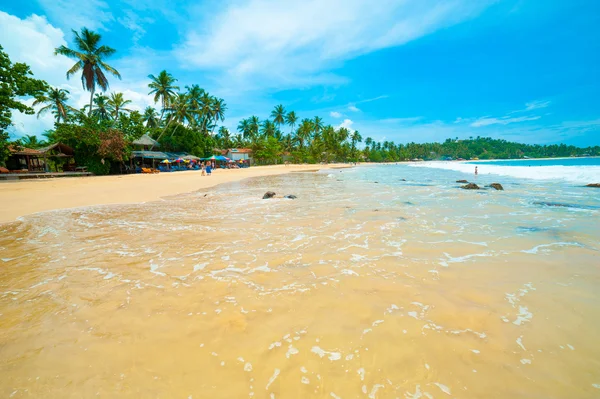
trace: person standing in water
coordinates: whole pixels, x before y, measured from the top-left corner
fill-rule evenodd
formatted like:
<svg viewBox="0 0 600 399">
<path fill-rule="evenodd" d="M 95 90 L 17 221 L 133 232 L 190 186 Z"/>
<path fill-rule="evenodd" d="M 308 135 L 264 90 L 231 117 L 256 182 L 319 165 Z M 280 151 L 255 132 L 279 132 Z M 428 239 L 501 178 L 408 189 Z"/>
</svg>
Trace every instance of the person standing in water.
<svg viewBox="0 0 600 399">
<path fill-rule="evenodd" d="M 476 165 L 475 168 L 475 175 L 478 175 L 478 169 Z"/>
</svg>

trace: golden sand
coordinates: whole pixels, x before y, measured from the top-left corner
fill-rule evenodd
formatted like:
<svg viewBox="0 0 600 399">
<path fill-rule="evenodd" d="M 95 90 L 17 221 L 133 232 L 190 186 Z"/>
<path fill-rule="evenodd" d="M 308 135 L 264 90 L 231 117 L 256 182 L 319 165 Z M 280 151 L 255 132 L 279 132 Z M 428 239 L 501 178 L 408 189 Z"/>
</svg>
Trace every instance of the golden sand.
<svg viewBox="0 0 600 399">
<path fill-rule="evenodd" d="M 282 174 L 303 171 L 315 171 L 321 169 L 347 167 L 343 165 L 321 165 L 317 168 L 313 165 L 288 165 L 264 166 L 239 169 L 215 169 L 211 176 L 201 176 L 200 171 L 192 171 L 154 174 L 142 174 L 49 179 L 39 180 L 28 180 L 0 182 L 0 223 L 14 221 L 17 217 L 44 211 L 104 204 L 138 203 L 157 200 L 163 197 L 185 193 L 247 178 Z"/>
</svg>

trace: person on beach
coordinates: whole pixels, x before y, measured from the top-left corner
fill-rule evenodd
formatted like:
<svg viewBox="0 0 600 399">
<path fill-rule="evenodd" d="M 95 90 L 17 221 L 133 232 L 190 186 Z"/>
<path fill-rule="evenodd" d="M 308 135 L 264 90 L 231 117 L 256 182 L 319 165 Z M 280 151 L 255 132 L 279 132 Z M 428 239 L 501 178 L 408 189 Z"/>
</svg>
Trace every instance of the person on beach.
<svg viewBox="0 0 600 399">
<path fill-rule="evenodd" d="M 478 169 L 476 165 L 475 170 L 475 175 L 478 175 Z"/>
<path fill-rule="evenodd" d="M 205 170 L 205 166 L 203 162 L 200 166 L 201 168 L 201 175 L 204 176 L 206 175 Z"/>
<path fill-rule="evenodd" d="M 210 176 L 212 171 L 212 167 L 210 163 L 209 163 L 206 168 L 206 173 L 209 177 Z"/>
</svg>

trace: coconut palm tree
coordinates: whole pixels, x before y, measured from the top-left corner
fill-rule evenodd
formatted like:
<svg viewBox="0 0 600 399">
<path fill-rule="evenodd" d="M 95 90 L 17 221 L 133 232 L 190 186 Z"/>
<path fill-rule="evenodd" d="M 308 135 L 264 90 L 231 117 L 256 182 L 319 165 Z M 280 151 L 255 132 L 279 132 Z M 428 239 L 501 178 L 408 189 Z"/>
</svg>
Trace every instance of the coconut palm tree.
<svg viewBox="0 0 600 399">
<path fill-rule="evenodd" d="M 221 141 L 222 145 L 226 148 L 230 148 L 231 146 L 231 135 L 229 131 L 225 126 L 221 126 L 219 129 L 218 133 L 218 137 Z"/>
<path fill-rule="evenodd" d="M 216 122 L 225 120 L 224 119 L 224 114 L 227 108 L 227 105 L 226 105 L 224 100 L 220 98 L 213 97 L 212 104 L 212 113 L 216 126 Z M 214 133 L 214 126 L 213 129 L 212 133 Z"/>
<path fill-rule="evenodd" d="M 259 130 L 260 126 L 260 120 L 256 115 L 255 117 L 254 115 L 249 118 L 250 136 L 253 139 L 259 138 L 258 137 Z"/>
<path fill-rule="evenodd" d="M 186 122 L 189 124 L 193 124 L 196 111 L 192 109 L 190 103 L 188 94 L 184 93 L 177 93 L 171 102 L 170 108 L 168 109 L 169 113 L 169 121 L 178 122 L 176 123 L 185 124 Z"/>
<path fill-rule="evenodd" d="M 323 123 L 323 119 L 317 116 L 316 115 L 313 121 L 313 125 L 314 133 L 317 135 L 321 132 L 324 126 Z"/>
<path fill-rule="evenodd" d="M 354 153 L 356 149 L 356 143 L 358 143 L 362 142 L 362 137 L 358 131 L 356 130 L 350 135 L 351 143 L 352 153 Z"/>
<path fill-rule="evenodd" d="M 23 147 L 34 149 L 42 147 L 47 144 L 44 142 L 39 140 L 37 136 L 31 135 L 26 135 L 19 140 Z"/>
<path fill-rule="evenodd" d="M 208 92 L 204 91 L 200 98 L 200 102 L 199 117 L 201 120 L 201 129 L 206 135 L 208 127 L 212 122 L 214 118 L 213 111 L 213 98 Z"/>
<path fill-rule="evenodd" d="M 286 118 L 285 122 L 291 127 L 291 132 L 289 133 L 293 133 L 295 125 L 296 125 L 298 118 L 295 112 L 294 111 L 290 111 L 286 116 Z"/>
<path fill-rule="evenodd" d="M 274 122 L 268 119 L 261 124 L 261 128 L 260 130 L 261 134 L 265 137 L 275 137 L 276 131 L 276 127 Z"/>
<path fill-rule="evenodd" d="M 273 121 L 277 126 L 280 130 L 281 126 L 285 123 L 286 113 L 286 111 L 283 105 L 279 105 L 275 106 L 274 110 L 271 112 L 271 116 L 273 119 Z"/>
<path fill-rule="evenodd" d="M 89 30 L 85 27 L 81 29 L 81 33 L 71 30 L 75 36 L 74 42 L 77 50 L 71 49 L 63 45 L 55 49 L 55 55 L 63 55 L 78 61 L 67 72 L 67 79 L 81 70 L 82 72 L 81 78 L 83 87 L 90 92 L 89 115 L 92 115 L 93 100 L 97 84 L 104 93 L 109 88 L 109 84 L 104 71 L 105 71 L 120 79 L 121 79 L 120 73 L 114 68 L 106 63 L 104 59 L 109 57 L 114 54 L 116 50 L 105 45 L 100 45 L 101 35 Z"/>
<path fill-rule="evenodd" d="M 112 116 L 116 121 L 119 117 L 119 113 L 122 111 L 130 112 L 130 109 L 125 108 L 125 106 L 133 102 L 130 100 L 125 100 L 123 94 L 124 93 L 111 93 L 110 97 L 107 102 L 109 112 L 110 112 Z"/>
<path fill-rule="evenodd" d="M 251 137 L 251 127 L 249 121 L 249 119 L 244 119 L 242 120 L 241 120 L 237 127 L 237 130 L 242 134 L 243 138 L 247 139 Z"/>
<path fill-rule="evenodd" d="M 98 118 L 98 120 L 109 120 L 110 118 L 109 106 L 108 105 L 109 97 L 98 93 L 94 96 L 93 103 L 95 106 L 91 114 L 92 115 Z M 88 105 L 84 105 L 84 110 L 90 106 Z M 89 109 L 88 112 L 89 115 Z"/>
<path fill-rule="evenodd" d="M 158 127 L 159 123 L 159 119 L 158 118 L 159 116 L 155 108 L 148 106 L 146 108 L 142 117 L 142 120 L 146 123 L 146 127 L 151 128 L 153 128 Z"/>
<path fill-rule="evenodd" d="M 314 127 L 313 123 L 310 119 L 306 118 L 301 121 L 301 122 L 297 131 L 296 132 L 296 140 L 298 141 L 300 149 L 303 149 L 305 145 L 309 142 L 313 132 Z"/>
<path fill-rule="evenodd" d="M 206 93 L 204 89 L 200 88 L 200 85 L 195 84 L 191 86 L 186 86 L 190 112 L 192 112 L 194 117 L 192 124 L 194 128 L 198 128 L 201 124 L 201 113 L 203 106 L 203 97 Z"/>
<path fill-rule="evenodd" d="M 61 120 L 66 121 L 68 113 L 72 108 L 66 104 L 69 92 L 68 90 L 50 87 L 45 93 L 35 98 L 32 106 L 44 105 L 37 113 L 38 118 L 42 115 L 50 111 L 55 115 L 56 123 L 60 123 Z"/>
<path fill-rule="evenodd" d="M 151 74 L 147 77 L 152 80 L 147 86 L 152 90 L 147 94 L 154 95 L 154 103 L 161 101 L 162 109 L 160 119 L 162 121 L 165 111 L 176 94 L 176 90 L 179 90 L 179 86 L 173 85 L 177 80 L 169 73 L 165 69 L 156 76 Z"/>
</svg>

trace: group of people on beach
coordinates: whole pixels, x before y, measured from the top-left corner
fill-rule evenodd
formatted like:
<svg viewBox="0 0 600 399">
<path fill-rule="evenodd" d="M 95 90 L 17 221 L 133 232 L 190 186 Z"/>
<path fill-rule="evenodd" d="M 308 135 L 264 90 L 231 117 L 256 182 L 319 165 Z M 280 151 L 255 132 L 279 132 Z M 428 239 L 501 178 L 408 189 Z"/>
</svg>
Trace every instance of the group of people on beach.
<svg viewBox="0 0 600 399">
<path fill-rule="evenodd" d="M 211 161 L 208 161 L 201 164 L 201 170 L 202 176 L 208 175 L 209 176 L 211 175 L 212 171 L 215 167 L 215 165 L 214 161 L 210 162 Z"/>
</svg>

